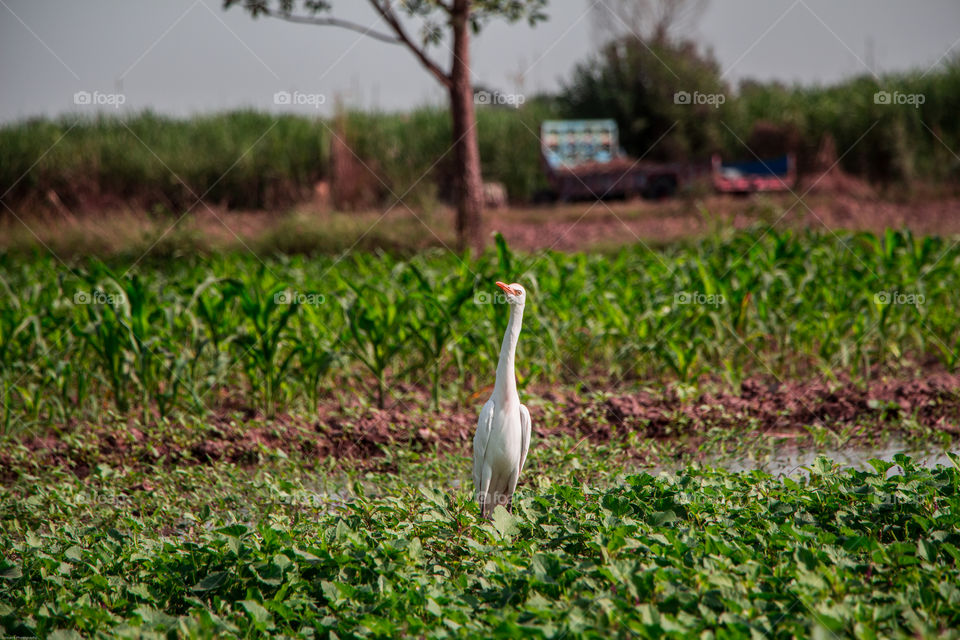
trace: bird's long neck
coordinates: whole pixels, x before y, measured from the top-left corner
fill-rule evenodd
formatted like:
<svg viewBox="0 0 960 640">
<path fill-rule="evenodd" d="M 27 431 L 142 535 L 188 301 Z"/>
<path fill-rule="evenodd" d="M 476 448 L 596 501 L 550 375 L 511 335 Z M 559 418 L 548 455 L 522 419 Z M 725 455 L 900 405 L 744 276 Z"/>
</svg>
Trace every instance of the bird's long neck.
<svg viewBox="0 0 960 640">
<path fill-rule="evenodd" d="M 503 338 L 496 375 L 496 380 L 493 395 L 495 399 L 504 402 L 517 395 L 515 368 L 515 354 L 522 323 L 523 306 L 516 305 L 511 307 L 511 313 Z"/>
</svg>

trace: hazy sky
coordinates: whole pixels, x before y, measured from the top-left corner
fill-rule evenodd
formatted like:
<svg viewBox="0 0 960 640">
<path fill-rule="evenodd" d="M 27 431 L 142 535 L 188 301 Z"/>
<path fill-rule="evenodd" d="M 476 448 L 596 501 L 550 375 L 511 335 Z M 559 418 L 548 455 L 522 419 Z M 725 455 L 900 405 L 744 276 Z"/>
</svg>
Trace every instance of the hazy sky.
<svg viewBox="0 0 960 640">
<path fill-rule="evenodd" d="M 325 96 L 318 112 L 329 113 L 337 95 L 348 105 L 391 110 L 444 101 L 445 95 L 405 49 L 335 28 L 298 25 L 265 18 L 254 21 L 238 7 L 225 12 L 217 0 L 0 0 L 0 120 L 7 121 L 35 115 L 87 111 L 92 107 L 74 105 L 74 92 L 123 93 L 122 111 L 148 108 L 175 115 L 251 106 L 264 109 L 314 112 L 315 106 L 288 107 L 273 104 L 276 91 L 294 91 Z M 960 2 L 953 0 L 711 0 L 692 32 L 696 39 L 713 50 L 732 83 L 746 77 L 808 83 L 829 83 L 853 74 L 930 67 L 944 56 L 960 53 Z M 603 1 L 555 0 L 548 5 L 549 20 L 532 29 L 523 24 L 493 23 L 473 42 L 474 81 L 508 92 L 555 90 L 577 62 L 586 58 L 599 42 L 590 7 Z M 334 1 L 339 15 L 382 28 L 365 1 Z M 433 49 L 434 57 L 446 66 L 450 54 L 442 45 Z"/>
</svg>

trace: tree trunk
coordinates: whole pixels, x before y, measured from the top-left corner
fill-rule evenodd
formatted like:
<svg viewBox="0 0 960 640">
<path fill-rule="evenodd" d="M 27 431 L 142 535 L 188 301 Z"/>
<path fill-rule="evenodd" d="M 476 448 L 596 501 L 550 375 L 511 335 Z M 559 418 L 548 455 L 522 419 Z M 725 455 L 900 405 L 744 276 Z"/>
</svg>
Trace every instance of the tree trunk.
<svg viewBox="0 0 960 640">
<path fill-rule="evenodd" d="M 454 0 L 452 10 L 453 42 L 453 57 L 450 76 L 450 102 L 453 125 L 453 142 L 455 155 L 457 182 L 456 187 L 457 209 L 456 225 L 458 249 L 462 250 L 469 246 L 481 252 L 485 244 L 482 219 L 483 201 L 483 191 L 480 160 L 476 129 L 474 101 L 469 62 L 470 29 L 469 24 L 470 0 Z"/>
</svg>

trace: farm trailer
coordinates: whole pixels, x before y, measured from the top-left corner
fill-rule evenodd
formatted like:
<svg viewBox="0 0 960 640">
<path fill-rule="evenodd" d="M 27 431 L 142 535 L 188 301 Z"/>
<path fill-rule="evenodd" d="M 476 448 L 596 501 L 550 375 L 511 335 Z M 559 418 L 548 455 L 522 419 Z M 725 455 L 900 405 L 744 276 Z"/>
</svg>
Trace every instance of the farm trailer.
<svg viewBox="0 0 960 640">
<path fill-rule="evenodd" d="M 673 163 L 659 163 L 632 159 L 619 148 L 617 123 L 611 119 L 592 120 L 545 120 L 541 127 L 541 154 L 546 175 L 554 197 L 564 201 L 574 200 L 641 196 L 647 198 L 657 199 L 671 196 L 683 185 L 708 172 L 708 168 L 689 164 Z"/>
</svg>

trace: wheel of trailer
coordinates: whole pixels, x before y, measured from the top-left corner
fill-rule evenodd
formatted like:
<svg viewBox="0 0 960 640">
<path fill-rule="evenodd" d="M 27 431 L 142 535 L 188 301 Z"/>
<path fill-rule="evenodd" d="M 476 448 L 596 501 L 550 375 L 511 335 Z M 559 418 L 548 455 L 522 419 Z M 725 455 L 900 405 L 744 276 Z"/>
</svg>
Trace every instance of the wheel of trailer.
<svg viewBox="0 0 960 640">
<path fill-rule="evenodd" d="M 677 178 L 673 175 L 656 175 L 650 179 L 643 195 L 648 198 L 657 200 L 673 196 L 677 189 Z"/>
</svg>

